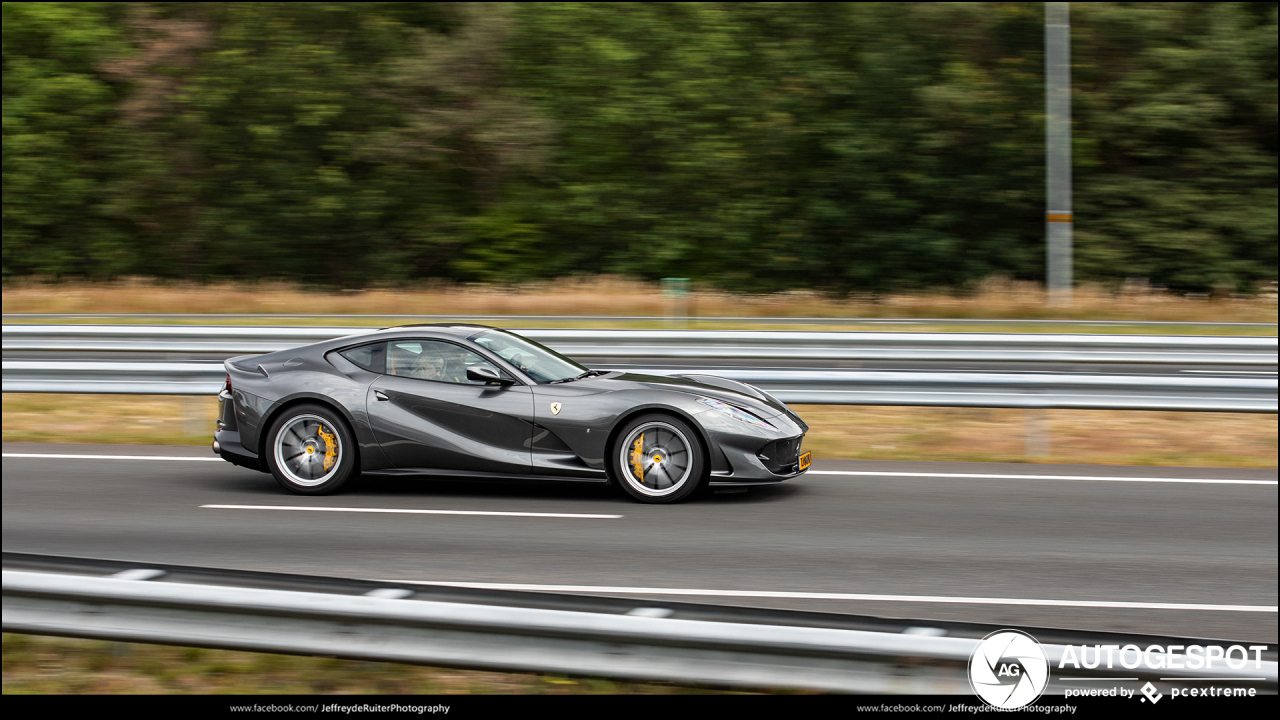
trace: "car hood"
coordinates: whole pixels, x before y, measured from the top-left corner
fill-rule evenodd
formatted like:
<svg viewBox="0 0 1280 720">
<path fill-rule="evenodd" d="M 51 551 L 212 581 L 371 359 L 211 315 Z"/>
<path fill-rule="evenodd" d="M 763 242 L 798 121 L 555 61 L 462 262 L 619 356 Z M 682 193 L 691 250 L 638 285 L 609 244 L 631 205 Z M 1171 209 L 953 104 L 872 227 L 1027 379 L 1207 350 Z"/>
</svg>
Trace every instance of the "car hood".
<svg viewBox="0 0 1280 720">
<path fill-rule="evenodd" d="M 691 395 L 709 397 L 740 406 L 763 418 L 770 418 L 789 414 L 786 406 L 753 386 L 724 378 L 706 375 L 659 376 L 636 373 L 616 372 L 578 382 L 589 383 L 608 392 L 632 389 L 653 389 L 680 392 Z"/>
</svg>

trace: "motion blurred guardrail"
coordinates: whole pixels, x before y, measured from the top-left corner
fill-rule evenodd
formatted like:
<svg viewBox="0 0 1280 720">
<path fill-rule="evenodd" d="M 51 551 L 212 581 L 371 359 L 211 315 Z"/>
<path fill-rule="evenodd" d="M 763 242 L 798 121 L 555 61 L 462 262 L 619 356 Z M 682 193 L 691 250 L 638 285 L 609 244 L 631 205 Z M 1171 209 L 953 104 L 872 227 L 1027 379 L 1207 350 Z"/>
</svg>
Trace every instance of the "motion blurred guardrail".
<svg viewBox="0 0 1280 720">
<path fill-rule="evenodd" d="M 595 367 L 666 375 L 707 372 L 757 385 L 788 403 L 1212 411 L 1276 413 L 1276 377 L 1035 372 L 932 372 L 822 368 L 820 364 L 863 361 L 993 362 L 1260 368 L 1276 366 L 1277 338 L 1269 337 L 936 333 L 522 329 L 520 333 Z M 3 360 L 4 392 L 172 394 L 216 394 L 225 374 L 219 360 L 233 355 L 270 352 L 367 331 L 372 328 L 79 325 L 6 325 L 3 329 L 3 352 L 24 358 Z M 798 361 L 820 366 L 801 369 L 766 366 Z M 159 359 L 201 357 L 205 362 L 172 362 Z M 68 360 L 89 355 L 97 360 Z"/>
<path fill-rule="evenodd" d="M 111 574 L 4 569 L 3 576 L 3 630 L 14 632 L 465 667 L 749 687 L 766 687 L 873 693 L 967 694 L 967 665 L 980 637 L 950 637 L 942 627 L 895 627 L 895 621 L 847 616 L 877 629 L 847 629 L 845 616 L 709 606 L 644 607 L 654 602 L 545 594 L 531 603 L 532 594 L 492 591 L 480 602 L 439 601 L 408 584 L 290 576 L 291 590 L 273 586 L 260 574 L 206 570 L 197 583 L 166 580 L 166 569 L 140 567 Z M 1129 668 L 1072 670 L 1072 677 L 1159 679 L 1166 684 L 1213 677 L 1274 694 L 1277 683 L 1277 664 L 1269 647 L 1266 658 L 1242 668 L 1133 670 Z M 1041 644 L 1054 668 L 1067 645 L 1100 645 L 1169 639 L 1050 630 L 1061 641 Z M 1052 671 L 1047 693 L 1060 695 L 1069 684 L 1054 680 Z M 732 621 L 671 617 L 681 611 L 693 616 L 730 617 Z M 986 629 L 975 626 L 956 628 L 968 636 Z M 634 607 L 624 614 L 617 607 L 624 603 Z"/>
<path fill-rule="evenodd" d="M 1193 377 L 1011 373 L 946 373 L 866 371 L 727 369 L 717 369 L 714 374 L 758 386 L 785 402 L 800 404 L 1161 410 L 1277 413 L 1277 382 L 1275 378 Z M 184 395 L 214 395 L 222 387 L 226 370 L 218 363 L 3 361 L 4 392 L 106 393 Z M 662 375 L 706 373 L 705 367 L 614 367 L 621 370 Z"/>
<path fill-rule="evenodd" d="M 575 358 L 682 358 L 752 360 L 806 359 L 811 360 L 927 360 L 983 362 L 1276 365 L 1277 337 L 960 333 L 564 329 L 522 329 L 518 332 Z M 239 354 L 270 352 L 377 329 L 370 327 L 142 326 L 130 325 L 12 325 L 3 326 L 4 352 L 85 353 L 217 354 L 226 357 Z"/>
</svg>

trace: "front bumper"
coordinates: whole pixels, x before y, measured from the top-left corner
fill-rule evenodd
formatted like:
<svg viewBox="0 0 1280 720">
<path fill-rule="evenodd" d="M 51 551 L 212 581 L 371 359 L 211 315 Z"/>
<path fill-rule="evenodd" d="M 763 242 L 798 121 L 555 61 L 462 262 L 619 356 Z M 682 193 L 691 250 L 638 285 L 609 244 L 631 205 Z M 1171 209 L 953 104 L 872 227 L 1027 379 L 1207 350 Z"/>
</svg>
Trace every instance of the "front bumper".
<svg viewBox="0 0 1280 720">
<path fill-rule="evenodd" d="M 802 470 L 796 470 L 780 474 L 765 470 L 769 477 L 760 477 L 761 473 L 724 474 L 712 473 L 707 484 L 712 488 L 746 487 L 772 485 L 805 474 L 809 468 Z"/>
<path fill-rule="evenodd" d="M 711 444 L 723 454 L 728 466 L 727 470 L 712 470 L 708 483 L 711 488 L 744 487 L 775 484 L 804 474 L 809 469 L 799 470 L 797 461 L 806 429 L 783 417 L 768 419 L 776 427 L 772 429 L 743 428 L 739 421 L 704 413 L 697 416 Z M 785 449 L 785 458 L 780 456 L 779 449 Z"/>
</svg>

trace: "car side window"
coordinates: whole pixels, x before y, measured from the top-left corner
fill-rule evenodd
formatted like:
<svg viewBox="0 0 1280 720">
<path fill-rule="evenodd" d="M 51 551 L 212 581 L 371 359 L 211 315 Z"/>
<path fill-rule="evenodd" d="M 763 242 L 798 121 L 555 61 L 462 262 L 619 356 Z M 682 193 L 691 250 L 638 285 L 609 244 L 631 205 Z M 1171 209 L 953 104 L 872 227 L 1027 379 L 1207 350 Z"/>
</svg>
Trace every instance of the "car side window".
<svg viewBox="0 0 1280 720">
<path fill-rule="evenodd" d="M 374 343 L 343 351 L 342 356 L 364 369 L 377 373 L 385 373 L 387 343 Z"/>
<path fill-rule="evenodd" d="M 386 372 L 390 375 L 443 382 L 484 386 L 484 382 L 469 380 L 467 376 L 467 367 L 479 364 L 492 366 L 484 358 L 452 343 L 423 340 L 419 341 L 393 341 L 389 343 L 386 359 Z"/>
</svg>

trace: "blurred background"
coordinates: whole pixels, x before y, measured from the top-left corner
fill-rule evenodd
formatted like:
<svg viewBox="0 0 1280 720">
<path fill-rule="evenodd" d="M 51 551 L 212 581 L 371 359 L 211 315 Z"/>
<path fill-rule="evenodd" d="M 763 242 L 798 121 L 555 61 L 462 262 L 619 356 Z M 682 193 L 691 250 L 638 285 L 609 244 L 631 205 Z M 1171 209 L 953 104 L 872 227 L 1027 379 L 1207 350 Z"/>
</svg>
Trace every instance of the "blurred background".
<svg viewBox="0 0 1280 720">
<path fill-rule="evenodd" d="M 600 273 L 650 281 L 674 274 L 727 291 L 818 290 L 837 294 L 971 288 L 992 276 L 1038 282 L 1044 278 L 1044 3 L 731 4 L 137 3 L 7 3 L 3 9 L 4 174 L 3 273 L 6 282 L 30 276 L 97 280 L 131 276 L 208 281 L 270 278 L 330 288 L 360 288 L 429 280 L 504 284 Z M 1076 278 L 1110 287 L 1137 282 L 1186 293 L 1251 294 L 1277 274 L 1277 3 L 1077 3 L 1071 9 Z"/>
<path fill-rule="evenodd" d="M 1045 3 L 565 4 L 559 3 L 7 3 L 3 6 L 3 260 L 6 384 L 13 366 L 70 360 L 207 361 L 215 382 L 203 395 L 5 392 L 3 442 L 208 446 L 222 369 L 210 352 L 89 352 L 83 337 L 56 352 L 21 349 L 21 323 L 355 326 L 406 322 L 391 315 L 461 315 L 511 327 L 851 331 L 1184 335 L 1275 336 L 1277 261 L 1277 3 L 1071 3 L 1070 22 L 1075 295 L 1069 308 L 1045 303 Z M 1276 415 L 1272 412 L 853 405 L 798 405 L 818 460 L 1041 463 L 1276 468 Z M 397 692 L 684 692 L 679 686 L 494 673 L 4 635 L 5 692 Z M 1214 529 L 1191 564 L 1163 548 L 1145 559 L 1128 544 L 1077 573 L 1140 587 L 1195 585 L 1203 567 L 1246 569 L 1274 603 L 1274 571 Z M 1009 372 L 1147 374 L 1258 386 L 1274 408 L 1274 342 L 1269 365 L 1110 365 L 1075 362 Z M 1194 501 L 1174 537 L 1218 511 L 1236 528 L 1248 507 Z M 1004 371 L 994 363 L 929 361 L 894 370 Z M 1113 532 L 1116 507 L 1069 523 Z M 947 574 L 927 565 L 904 586 L 917 591 Z M 5 499 L 23 528 L 39 502 Z M 91 527 L 60 511 L 49 511 L 61 528 Z M 844 318 L 848 322 L 784 323 L 783 318 Z M 1156 517 L 1166 506 L 1145 503 L 1133 512 Z M 860 537 L 842 525 L 829 538 Z"/>
</svg>

